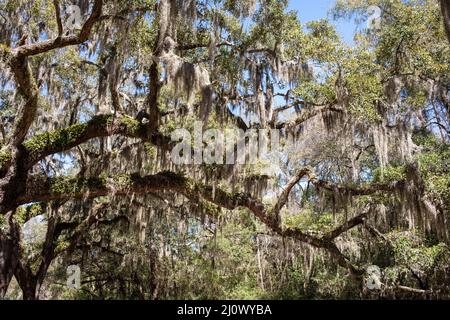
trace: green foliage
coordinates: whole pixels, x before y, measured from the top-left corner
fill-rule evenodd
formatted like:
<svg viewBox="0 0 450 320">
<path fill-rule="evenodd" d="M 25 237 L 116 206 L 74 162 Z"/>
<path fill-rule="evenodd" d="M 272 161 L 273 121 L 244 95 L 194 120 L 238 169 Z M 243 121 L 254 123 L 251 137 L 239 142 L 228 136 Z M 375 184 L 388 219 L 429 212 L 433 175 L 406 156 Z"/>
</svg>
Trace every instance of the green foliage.
<svg viewBox="0 0 450 320">
<path fill-rule="evenodd" d="M 310 233 L 325 233 L 332 230 L 334 226 L 334 219 L 332 213 L 325 212 L 321 213 L 314 212 L 314 210 L 310 209 L 304 209 L 297 214 L 288 216 L 286 217 L 284 222 L 287 227 L 293 228 L 297 228 L 303 231 Z"/>
<path fill-rule="evenodd" d="M 97 177 L 79 178 L 61 177 L 51 178 L 50 185 L 50 191 L 57 194 L 70 194 L 75 195 L 89 190 L 89 188 L 101 188 L 105 186 L 106 180 L 104 177 Z M 118 176 L 118 182 L 122 182 L 124 178 Z"/>
<path fill-rule="evenodd" d="M 428 281 L 428 285 L 434 283 L 440 285 L 441 277 L 445 274 L 445 270 L 448 266 L 448 261 L 450 261 L 450 250 L 449 246 L 443 243 L 439 243 L 431 246 L 427 246 L 422 238 L 416 234 L 411 232 L 398 232 L 394 231 L 387 236 L 393 246 L 393 250 L 394 264 L 386 268 L 383 273 L 385 282 L 387 286 L 394 286 L 403 281 L 403 284 L 414 286 L 417 278 Z"/>
<path fill-rule="evenodd" d="M 329 82 L 324 83 L 320 83 L 310 80 L 306 80 L 299 85 L 295 90 L 295 94 L 297 95 L 307 102 L 322 105 L 330 102 L 335 100 L 335 94 Z"/>
<path fill-rule="evenodd" d="M 14 216 L 16 222 L 22 225 L 26 222 L 32 218 L 45 213 L 46 208 L 46 204 L 44 203 L 35 203 L 37 204 L 26 205 L 18 207 Z"/>
<path fill-rule="evenodd" d="M 12 159 L 12 155 L 10 151 L 7 148 L 3 147 L 0 150 L 0 168 L 6 164 Z"/>
<path fill-rule="evenodd" d="M 138 134 L 142 128 L 141 123 L 135 119 L 131 118 L 133 117 L 126 116 L 122 116 L 120 119 L 120 121 L 126 125 L 127 129 L 127 131 L 133 134 Z"/>
<path fill-rule="evenodd" d="M 425 131 L 415 133 L 414 138 L 415 143 L 422 147 L 423 151 L 418 155 L 418 159 L 420 167 L 420 172 L 425 184 L 427 191 L 433 200 L 437 203 L 442 202 L 448 210 L 450 207 L 450 171 L 449 167 L 450 161 L 450 143 L 440 143 L 432 133 Z"/>
<path fill-rule="evenodd" d="M 87 128 L 87 124 L 77 124 L 65 129 L 60 129 L 36 135 L 24 143 L 25 148 L 32 154 L 35 154 L 44 150 L 49 147 L 55 147 L 53 148 L 63 147 L 71 144 L 77 141 L 83 136 Z"/>
<path fill-rule="evenodd" d="M 405 167 L 406 166 L 403 165 L 399 166 L 390 166 L 383 168 L 376 168 L 373 173 L 373 181 L 377 183 L 382 183 L 380 184 L 389 183 L 403 181 L 404 181 L 406 177 L 405 171 Z"/>
</svg>

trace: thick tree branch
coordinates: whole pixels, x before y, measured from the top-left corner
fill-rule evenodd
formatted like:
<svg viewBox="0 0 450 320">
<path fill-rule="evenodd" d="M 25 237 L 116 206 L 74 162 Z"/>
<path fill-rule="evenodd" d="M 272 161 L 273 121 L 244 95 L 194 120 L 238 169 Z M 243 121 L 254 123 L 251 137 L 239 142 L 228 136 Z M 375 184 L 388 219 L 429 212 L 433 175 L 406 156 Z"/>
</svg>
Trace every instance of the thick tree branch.
<svg viewBox="0 0 450 320">
<path fill-rule="evenodd" d="M 168 191 L 182 194 L 192 201 L 198 201 L 202 199 L 224 208 L 231 210 L 241 207 L 247 208 L 264 224 L 270 229 L 282 236 L 287 236 L 329 251 L 339 265 L 349 269 L 353 274 L 360 275 L 360 270 L 351 264 L 332 242 L 312 236 L 297 229 L 289 228 L 283 230 L 277 219 L 265 208 L 264 204 L 248 195 L 243 193 L 229 193 L 220 189 L 211 187 L 171 172 L 164 172 L 154 175 L 142 176 L 125 174 L 107 178 L 98 177 L 90 178 L 57 178 L 53 179 L 43 178 L 33 178 L 28 181 L 26 194 L 18 199 L 19 203 L 23 204 L 33 201 L 47 201 L 80 198 L 91 198 L 100 196 L 113 195 L 145 194 L 163 191 Z"/>
<path fill-rule="evenodd" d="M 17 146 L 22 143 L 36 115 L 39 98 L 39 90 L 33 77 L 31 69 L 26 58 L 12 57 L 9 62 L 12 70 L 19 94 L 24 98 L 24 104 L 19 108 L 14 127 L 10 144 Z"/>
<path fill-rule="evenodd" d="M 47 40 L 36 43 L 25 45 L 18 47 L 13 50 L 13 54 L 19 58 L 22 58 L 47 52 L 54 49 L 68 46 L 81 44 L 87 40 L 90 34 L 91 30 L 96 22 L 100 20 L 102 11 L 103 0 L 95 0 L 91 14 L 87 20 L 84 24 L 79 34 L 75 35 L 65 36 Z"/>
<path fill-rule="evenodd" d="M 73 125 L 66 128 L 38 134 L 23 143 L 23 146 L 28 155 L 27 166 L 29 168 L 39 161 L 49 155 L 69 150 L 93 138 L 104 137 L 114 135 L 121 135 L 133 138 L 138 138 L 145 142 L 149 142 L 160 147 L 164 150 L 168 150 L 171 145 L 171 139 L 159 133 L 150 133 L 147 126 L 132 118 L 127 116 L 120 116 L 111 114 L 94 116 L 92 119 L 85 123 Z"/>
<path fill-rule="evenodd" d="M 382 240 L 392 248 L 394 247 L 394 245 L 390 239 L 388 238 L 382 233 L 377 229 L 371 225 L 366 221 L 364 222 L 364 226 L 371 235 Z"/>
<path fill-rule="evenodd" d="M 310 106 L 308 105 L 301 109 L 300 114 L 298 117 L 293 120 L 285 122 L 276 123 L 275 126 L 276 129 L 281 129 L 286 128 L 288 129 L 293 128 L 298 125 L 322 113 L 327 111 L 342 112 L 343 110 L 339 108 L 335 107 L 331 107 L 327 105 L 314 106 Z"/>
<path fill-rule="evenodd" d="M 288 181 L 279 197 L 277 202 L 273 208 L 273 214 L 277 215 L 278 216 L 280 212 L 280 211 L 286 203 L 288 199 L 288 197 L 292 189 L 304 176 L 308 175 L 311 171 L 311 169 L 307 168 L 302 168 L 299 172 Z"/>
<path fill-rule="evenodd" d="M 292 178 L 291 182 L 287 184 L 293 183 L 294 185 L 303 177 L 307 176 L 309 180 L 316 188 L 323 189 L 333 192 L 339 191 L 340 192 L 345 192 L 354 196 L 369 195 L 380 191 L 384 191 L 386 192 L 395 190 L 397 185 L 403 181 L 394 181 L 383 183 L 369 183 L 362 185 L 343 185 L 335 184 L 325 180 L 318 179 L 312 168 L 308 167 L 303 167 L 298 170 L 298 174 Z"/>
</svg>

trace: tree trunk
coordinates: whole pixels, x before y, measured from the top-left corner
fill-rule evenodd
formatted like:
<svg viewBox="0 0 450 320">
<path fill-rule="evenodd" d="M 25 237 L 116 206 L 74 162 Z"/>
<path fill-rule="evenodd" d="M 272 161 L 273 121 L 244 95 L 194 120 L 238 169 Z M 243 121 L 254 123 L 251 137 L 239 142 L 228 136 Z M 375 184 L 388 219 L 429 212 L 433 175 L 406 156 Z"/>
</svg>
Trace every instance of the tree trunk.
<svg viewBox="0 0 450 320">
<path fill-rule="evenodd" d="M 446 32 L 449 43 L 450 45 L 450 0 L 440 0 L 441 4 L 441 9 L 443 17 L 445 30 Z"/>
<path fill-rule="evenodd" d="M 26 185 L 28 176 L 28 171 L 25 165 L 27 156 L 24 154 L 23 150 L 13 150 L 12 165 L 7 168 L 6 172 L 0 174 L 0 215 L 5 215 L 9 212 L 13 212 L 17 207 L 17 200 L 18 196 L 24 193 L 26 189 Z"/>
<path fill-rule="evenodd" d="M 5 296 L 10 282 L 14 273 L 14 269 L 16 264 L 15 256 L 13 250 L 13 244 L 11 240 L 3 234 L 0 234 L 0 299 L 3 299 Z"/>
<path fill-rule="evenodd" d="M 35 285 L 32 280 L 26 287 L 22 288 L 23 298 L 23 300 L 38 300 L 38 294 L 36 289 L 36 285 Z"/>
<path fill-rule="evenodd" d="M 20 287 L 22 291 L 23 300 L 38 300 L 38 284 L 37 277 L 33 274 L 31 270 L 28 266 L 24 266 L 19 263 L 16 269 L 15 276 Z"/>
<path fill-rule="evenodd" d="M 23 300 L 37 300 L 41 286 L 44 280 L 51 262 L 54 257 L 54 242 L 59 236 L 55 235 L 57 220 L 54 216 L 48 218 L 48 223 L 46 237 L 41 254 L 42 260 L 36 273 L 33 273 L 29 265 L 25 265 L 19 264 L 17 268 L 16 277 L 23 294 Z"/>
</svg>

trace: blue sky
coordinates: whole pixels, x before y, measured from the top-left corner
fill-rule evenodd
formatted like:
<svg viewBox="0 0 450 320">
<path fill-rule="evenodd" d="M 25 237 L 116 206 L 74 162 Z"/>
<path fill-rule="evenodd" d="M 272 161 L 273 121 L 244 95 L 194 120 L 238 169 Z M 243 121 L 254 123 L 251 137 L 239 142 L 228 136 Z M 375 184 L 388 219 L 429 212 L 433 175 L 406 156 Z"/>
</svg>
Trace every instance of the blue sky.
<svg viewBox="0 0 450 320">
<path fill-rule="evenodd" d="M 329 17 L 328 14 L 329 10 L 334 6 L 335 0 L 290 0 L 289 7 L 290 10 L 296 10 L 300 19 L 302 23 Z M 336 21 L 329 20 L 336 26 L 337 30 L 341 36 L 344 41 L 349 44 L 353 43 L 353 35 L 356 29 L 356 25 L 351 21 L 342 20 Z"/>
</svg>

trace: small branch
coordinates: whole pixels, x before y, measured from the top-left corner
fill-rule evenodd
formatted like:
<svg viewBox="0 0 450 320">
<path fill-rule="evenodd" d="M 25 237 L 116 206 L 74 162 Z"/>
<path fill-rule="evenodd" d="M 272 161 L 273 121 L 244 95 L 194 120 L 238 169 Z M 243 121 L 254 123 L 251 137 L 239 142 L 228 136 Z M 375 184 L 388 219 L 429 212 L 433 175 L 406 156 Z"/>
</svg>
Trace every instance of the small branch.
<svg viewBox="0 0 450 320">
<path fill-rule="evenodd" d="M 284 188 L 277 202 L 273 208 L 272 211 L 274 215 L 278 216 L 281 210 L 286 203 L 288 199 L 288 197 L 292 189 L 304 176 L 308 175 L 311 171 L 311 169 L 307 168 L 302 168 L 296 175 L 291 178 Z"/>
<path fill-rule="evenodd" d="M 145 142 L 149 142 L 160 147 L 164 150 L 168 150 L 171 147 L 172 143 L 170 138 L 158 133 L 150 133 L 145 125 L 130 117 L 110 114 L 95 116 L 87 122 L 82 124 L 75 124 L 66 128 L 42 133 L 36 135 L 23 143 L 24 148 L 28 155 L 27 167 L 29 168 L 49 155 L 69 150 L 91 139 L 101 137 L 105 137 L 117 134 L 133 138 L 138 138 Z"/>
<path fill-rule="evenodd" d="M 370 208 L 360 214 L 352 218 L 328 233 L 322 238 L 329 240 L 330 240 L 334 239 L 343 233 L 353 228 L 358 225 L 362 224 L 371 211 Z"/>
</svg>

